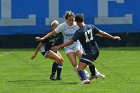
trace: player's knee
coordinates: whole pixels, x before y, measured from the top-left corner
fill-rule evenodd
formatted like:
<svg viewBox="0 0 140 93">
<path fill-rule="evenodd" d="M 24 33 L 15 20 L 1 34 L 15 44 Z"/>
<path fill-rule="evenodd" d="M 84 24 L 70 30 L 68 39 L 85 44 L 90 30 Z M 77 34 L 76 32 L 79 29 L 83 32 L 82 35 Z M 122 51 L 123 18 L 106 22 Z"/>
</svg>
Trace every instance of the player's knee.
<svg viewBox="0 0 140 93">
<path fill-rule="evenodd" d="M 62 58 L 61 57 L 62 65 L 64 63 L 64 59 Z"/>
<path fill-rule="evenodd" d="M 61 58 L 57 58 L 56 61 L 58 64 L 63 64 L 63 60 Z"/>
</svg>

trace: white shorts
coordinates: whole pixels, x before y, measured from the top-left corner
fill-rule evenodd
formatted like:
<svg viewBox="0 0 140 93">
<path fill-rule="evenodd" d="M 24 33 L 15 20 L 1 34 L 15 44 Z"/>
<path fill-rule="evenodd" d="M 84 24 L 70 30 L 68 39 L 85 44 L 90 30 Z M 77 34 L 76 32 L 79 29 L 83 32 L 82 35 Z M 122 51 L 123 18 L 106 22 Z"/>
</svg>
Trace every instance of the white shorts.
<svg viewBox="0 0 140 93">
<path fill-rule="evenodd" d="M 77 44 L 77 46 L 72 47 L 66 46 L 68 47 L 64 47 L 66 54 L 71 52 L 75 52 L 76 53 L 79 49 L 82 53 L 83 51 L 82 46 L 79 44 Z"/>
</svg>

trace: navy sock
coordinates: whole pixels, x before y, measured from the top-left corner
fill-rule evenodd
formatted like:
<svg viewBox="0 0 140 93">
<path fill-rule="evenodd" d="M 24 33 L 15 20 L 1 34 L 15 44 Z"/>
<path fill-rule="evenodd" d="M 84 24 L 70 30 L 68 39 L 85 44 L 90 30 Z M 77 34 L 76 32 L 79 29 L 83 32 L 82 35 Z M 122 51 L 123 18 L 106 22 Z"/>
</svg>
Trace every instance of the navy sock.
<svg viewBox="0 0 140 93">
<path fill-rule="evenodd" d="M 52 71 L 51 75 L 55 75 L 57 68 L 58 65 L 55 61 L 52 66 Z"/>
<path fill-rule="evenodd" d="M 80 76 L 82 81 L 85 80 L 86 80 L 85 73 L 83 70 L 79 70 L 81 71 L 78 71 L 79 76 Z"/>
<path fill-rule="evenodd" d="M 95 76 L 95 68 L 94 64 L 90 64 L 89 67 L 90 73 L 91 71 L 91 76 Z"/>
<path fill-rule="evenodd" d="M 57 78 L 61 78 L 60 75 L 61 77 L 61 73 L 62 71 L 63 65 L 60 65 L 60 63 L 57 67 Z"/>
</svg>

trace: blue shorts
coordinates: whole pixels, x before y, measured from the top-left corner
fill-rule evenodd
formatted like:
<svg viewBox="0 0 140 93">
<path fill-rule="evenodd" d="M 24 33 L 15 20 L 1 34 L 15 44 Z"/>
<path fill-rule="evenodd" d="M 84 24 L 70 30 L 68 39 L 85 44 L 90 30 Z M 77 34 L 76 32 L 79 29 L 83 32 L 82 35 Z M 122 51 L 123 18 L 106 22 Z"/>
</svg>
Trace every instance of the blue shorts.
<svg viewBox="0 0 140 93">
<path fill-rule="evenodd" d="M 94 53 L 86 54 L 82 54 L 81 59 L 80 57 L 80 62 L 86 63 L 87 65 L 91 63 L 98 58 L 99 54 L 99 52 L 92 52 Z"/>
<path fill-rule="evenodd" d="M 48 56 L 47 55 L 51 50 L 46 51 L 48 50 L 43 51 L 45 52 L 41 52 L 44 57 Z"/>
</svg>

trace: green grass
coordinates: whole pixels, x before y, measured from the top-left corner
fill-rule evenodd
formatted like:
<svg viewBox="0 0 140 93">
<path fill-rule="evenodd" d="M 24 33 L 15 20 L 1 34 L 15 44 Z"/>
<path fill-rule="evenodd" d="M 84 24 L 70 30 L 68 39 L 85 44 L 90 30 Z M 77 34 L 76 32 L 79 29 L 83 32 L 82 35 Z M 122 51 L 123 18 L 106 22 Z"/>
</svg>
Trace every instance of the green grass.
<svg viewBox="0 0 140 93">
<path fill-rule="evenodd" d="M 91 84 L 87 85 L 84 85 L 80 84 L 80 81 L 78 77 L 74 71 L 66 55 L 62 49 L 60 52 L 63 56 L 65 60 L 62 75 L 63 80 L 61 81 L 53 81 L 49 80 L 49 76 L 51 71 L 51 66 L 53 61 L 49 59 L 44 59 L 40 53 L 39 53 L 37 57 L 34 61 L 30 60 L 30 58 L 33 53 L 34 49 L 0 49 L 0 93 L 140 93 L 140 48 L 129 48 L 123 47 L 125 48 L 101 48 L 100 51 L 100 55 L 95 64 L 98 70 L 106 75 L 106 79 L 102 80 L 100 79 L 96 79 L 92 80 Z"/>
</svg>

